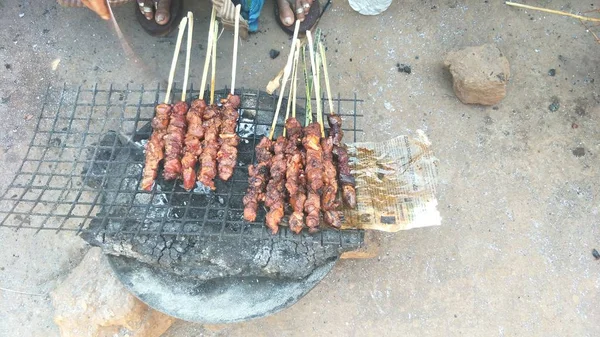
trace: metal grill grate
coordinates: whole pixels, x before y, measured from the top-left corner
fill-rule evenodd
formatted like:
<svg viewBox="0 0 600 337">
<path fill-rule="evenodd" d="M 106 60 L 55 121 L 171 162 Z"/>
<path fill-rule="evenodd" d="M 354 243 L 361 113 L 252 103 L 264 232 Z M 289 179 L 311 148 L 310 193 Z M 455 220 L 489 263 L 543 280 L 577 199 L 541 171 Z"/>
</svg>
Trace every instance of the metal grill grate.
<svg viewBox="0 0 600 337">
<path fill-rule="evenodd" d="M 190 192 L 183 190 L 180 181 L 170 182 L 163 181 L 161 172 L 153 190 L 149 192 L 141 191 L 138 187 L 144 161 L 143 146 L 151 131 L 150 121 L 154 114 L 154 108 L 164 94 L 159 86 L 151 90 L 141 87 L 137 89 L 108 87 L 103 89 L 97 85 L 91 88 L 48 88 L 35 132 L 24 160 L 14 179 L 0 199 L 0 227 L 25 229 L 86 232 L 93 235 L 127 234 L 132 235 L 189 235 L 219 238 L 225 236 L 263 238 L 272 237 L 264 227 L 265 211 L 261 209 L 255 223 L 242 221 L 243 208 L 242 199 L 247 186 L 247 166 L 254 161 L 254 147 L 263 135 L 268 132 L 274 112 L 277 98 L 257 90 L 240 90 L 236 93 L 241 96 L 240 119 L 237 132 L 242 138 L 239 148 L 239 164 L 229 182 L 216 180 L 217 191 L 208 191 L 201 186 Z M 315 235 L 294 235 L 283 227 L 277 237 L 294 240 L 309 239 L 325 244 L 362 242 L 362 231 L 338 231 L 327 229 Z M 357 108 L 363 101 L 356 99 L 341 99 L 338 94 L 335 104 L 344 121 L 347 141 L 356 140 L 359 132 Z M 283 123 L 282 115 L 277 126 L 276 135 L 280 134 Z M 217 92 L 217 98 L 225 97 L 228 89 Z M 182 91 L 175 88 L 173 97 L 178 97 Z M 299 109 L 298 118 L 303 121 L 303 109 Z M 305 101 L 301 98 L 297 103 L 302 107 Z M 195 90 L 191 86 L 189 98 Z"/>
</svg>

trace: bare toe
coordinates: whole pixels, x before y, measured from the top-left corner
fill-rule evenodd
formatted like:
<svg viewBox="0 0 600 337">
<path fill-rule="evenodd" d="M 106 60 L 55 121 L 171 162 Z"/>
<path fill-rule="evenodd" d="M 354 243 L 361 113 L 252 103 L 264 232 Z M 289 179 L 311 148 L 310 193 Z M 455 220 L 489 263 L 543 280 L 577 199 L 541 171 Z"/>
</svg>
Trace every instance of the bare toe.
<svg viewBox="0 0 600 337">
<path fill-rule="evenodd" d="M 314 0 L 301 0 L 302 6 L 304 10 L 305 15 L 307 15 L 309 13 L 311 5 L 312 5 L 313 1 Z"/>
<path fill-rule="evenodd" d="M 155 18 L 156 22 L 160 25 L 164 25 L 168 23 L 170 19 L 170 14 L 171 0 L 159 0 L 156 6 L 156 13 Z"/>
<path fill-rule="evenodd" d="M 153 2 L 150 0 L 137 0 L 139 11 L 145 16 L 147 20 L 152 20 L 154 16 Z"/>
<path fill-rule="evenodd" d="M 305 18 L 305 13 L 307 13 L 307 12 L 303 6 L 304 0 L 295 0 L 295 7 L 296 19 L 300 21 L 301 22 L 303 22 Z"/>
<path fill-rule="evenodd" d="M 277 4 L 279 9 L 279 13 L 281 22 L 286 26 L 290 26 L 294 23 L 294 19 L 295 17 L 289 2 L 286 0 L 277 0 Z"/>
</svg>

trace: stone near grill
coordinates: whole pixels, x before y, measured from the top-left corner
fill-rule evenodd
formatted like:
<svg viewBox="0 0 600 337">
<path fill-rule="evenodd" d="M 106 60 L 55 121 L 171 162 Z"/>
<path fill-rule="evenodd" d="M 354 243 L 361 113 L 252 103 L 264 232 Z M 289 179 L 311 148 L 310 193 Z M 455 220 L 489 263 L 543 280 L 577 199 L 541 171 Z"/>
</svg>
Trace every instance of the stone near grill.
<svg viewBox="0 0 600 337">
<path fill-rule="evenodd" d="M 506 88 L 510 75 L 510 69 L 508 60 L 496 46 L 491 44 L 487 44 L 476 47 L 469 47 L 459 51 L 451 52 L 447 55 L 444 63 L 451 73 L 453 80 L 453 88 L 456 95 L 463 103 L 468 104 L 494 105 L 500 102 L 506 96 Z"/>
<path fill-rule="evenodd" d="M 121 337 L 159 337 L 171 326 L 175 319 L 152 309 L 128 292 L 114 275 L 102 253 L 101 248 L 91 248 L 83 260 L 51 294 L 52 303 L 55 309 L 54 321 L 58 325 L 62 337 L 112 336 Z"/>
</svg>

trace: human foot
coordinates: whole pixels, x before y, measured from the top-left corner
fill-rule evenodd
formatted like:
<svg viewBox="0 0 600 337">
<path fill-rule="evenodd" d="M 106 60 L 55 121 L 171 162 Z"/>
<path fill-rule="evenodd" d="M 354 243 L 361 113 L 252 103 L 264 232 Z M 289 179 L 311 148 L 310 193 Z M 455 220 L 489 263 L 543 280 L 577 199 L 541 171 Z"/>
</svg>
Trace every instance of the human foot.
<svg viewBox="0 0 600 337">
<path fill-rule="evenodd" d="M 279 17 L 282 24 L 288 27 L 292 26 L 297 18 L 302 23 L 305 19 L 306 15 L 310 10 L 313 0 L 276 0 L 279 11 Z"/>
<path fill-rule="evenodd" d="M 170 18 L 170 14 L 171 0 L 157 0 L 156 2 L 153 0 L 137 0 L 138 5 L 140 12 L 144 15 L 147 20 L 153 20 L 159 25 L 165 25 L 169 22 Z"/>
</svg>

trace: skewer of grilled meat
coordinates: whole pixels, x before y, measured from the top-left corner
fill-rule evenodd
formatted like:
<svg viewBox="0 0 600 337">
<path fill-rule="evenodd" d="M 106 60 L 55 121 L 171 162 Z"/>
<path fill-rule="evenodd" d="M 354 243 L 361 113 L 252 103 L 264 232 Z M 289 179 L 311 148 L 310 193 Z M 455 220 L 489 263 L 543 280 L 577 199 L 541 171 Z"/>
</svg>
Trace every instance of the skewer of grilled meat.
<svg viewBox="0 0 600 337">
<path fill-rule="evenodd" d="M 304 207 L 306 215 L 306 224 L 309 228 L 309 232 L 314 232 L 318 229 L 320 221 L 320 212 L 321 206 L 320 201 L 320 197 L 323 187 L 323 166 L 322 149 L 320 143 L 320 138 L 321 132 L 319 123 L 314 122 L 305 127 L 304 132 L 304 137 L 302 142 L 306 152 L 305 171 L 307 183 L 307 188 L 308 192 Z"/>
<path fill-rule="evenodd" d="M 330 135 L 333 140 L 333 153 L 336 157 L 337 161 L 340 182 L 342 186 L 342 198 L 348 207 L 352 208 L 356 208 L 356 199 L 355 180 L 351 173 L 351 170 L 349 164 L 349 159 L 346 147 L 342 142 L 343 135 L 342 126 L 342 121 L 340 115 L 329 115 L 328 120 L 330 128 Z"/>
<path fill-rule="evenodd" d="M 274 155 L 271 161 L 270 174 L 270 179 L 267 185 L 265 199 L 265 204 L 269 209 L 269 210 L 266 216 L 266 224 L 273 234 L 277 233 L 279 224 L 284 215 L 284 204 L 286 195 L 285 186 L 286 165 L 287 165 L 285 157 L 285 149 L 287 141 L 285 137 L 280 136 L 276 141 L 274 145 Z"/>
<path fill-rule="evenodd" d="M 289 222 L 289 227 L 293 232 L 298 233 L 302 230 L 304 223 L 304 206 L 306 199 L 306 181 L 303 166 L 303 155 L 300 147 L 302 144 L 302 127 L 296 118 L 291 117 L 286 120 L 286 129 L 288 138 L 285 150 L 287 164 L 286 171 L 286 180 L 285 187 L 288 192 L 293 212 L 290 217 Z"/>
<path fill-rule="evenodd" d="M 181 176 L 182 170 L 181 160 L 183 153 L 184 140 L 186 131 L 186 114 L 188 110 L 188 105 L 184 102 L 178 102 L 173 107 L 168 128 L 164 136 L 165 148 L 165 161 L 163 175 L 166 180 L 171 180 L 176 179 Z"/>
<path fill-rule="evenodd" d="M 202 141 L 204 137 L 204 133 L 202 117 L 207 106 L 203 99 L 195 99 L 192 103 L 186 117 L 187 121 L 187 131 L 185 141 L 184 155 L 181 161 L 183 178 L 183 185 L 186 190 L 190 190 L 194 188 L 196 181 L 196 170 L 195 168 L 198 161 L 198 157 L 202 152 Z"/>
<path fill-rule="evenodd" d="M 151 190 L 158 173 L 158 166 L 160 162 L 164 157 L 164 151 L 165 143 L 163 138 L 169 125 L 169 121 L 172 110 L 172 106 L 169 104 L 159 104 L 155 109 L 155 115 L 153 118 L 151 123 L 153 131 L 146 145 L 145 165 L 141 181 L 141 188 L 147 191 Z"/>
<path fill-rule="evenodd" d="M 265 196 L 265 189 L 267 185 L 271 160 L 273 156 L 272 152 L 273 142 L 267 137 L 263 137 L 255 149 L 255 153 L 257 161 L 257 166 L 251 165 L 248 167 L 249 175 L 249 185 L 246 193 L 243 199 L 244 209 L 244 220 L 251 222 L 255 221 L 259 202 L 264 200 Z"/>
<path fill-rule="evenodd" d="M 232 175 L 237 162 L 237 148 L 240 139 L 236 132 L 237 120 L 239 116 L 238 109 L 240 102 L 240 96 L 229 94 L 228 98 L 222 101 L 222 122 L 220 134 L 220 147 L 217 156 L 219 178 L 225 181 L 227 181 Z"/>
<path fill-rule="evenodd" d="M 336 199 L 338 190 L 337 173 L 336 168 L 333 162 L 333 137 L 329 136 L 321 139 L 321 145 L 323 152 L 323 165 L 324 169 L 323 174 L 324 185 L 323 192 L 321 196 L 321 204 L 325 222 L 330 225 L 336 228 L 340 228 L 342 224 L 341 214 L 337 209 L 339 205 Z"/>
<path fill-rule="evenodd" d="M 199 158 L 201 165 L 200 171 L 198 172 L 197 179 L 198 181 L 214 190 L 216 189 L 214 182 L 217 172 L 216 158 L 219 148 L 219 143 L 218 139 L 221 122 L 220 112 L 217 106 L 213 104 L 207 107 L 204 113 L 203 118 L 204 139 L 202 143 L 202 153 Z"/>
</svg>

